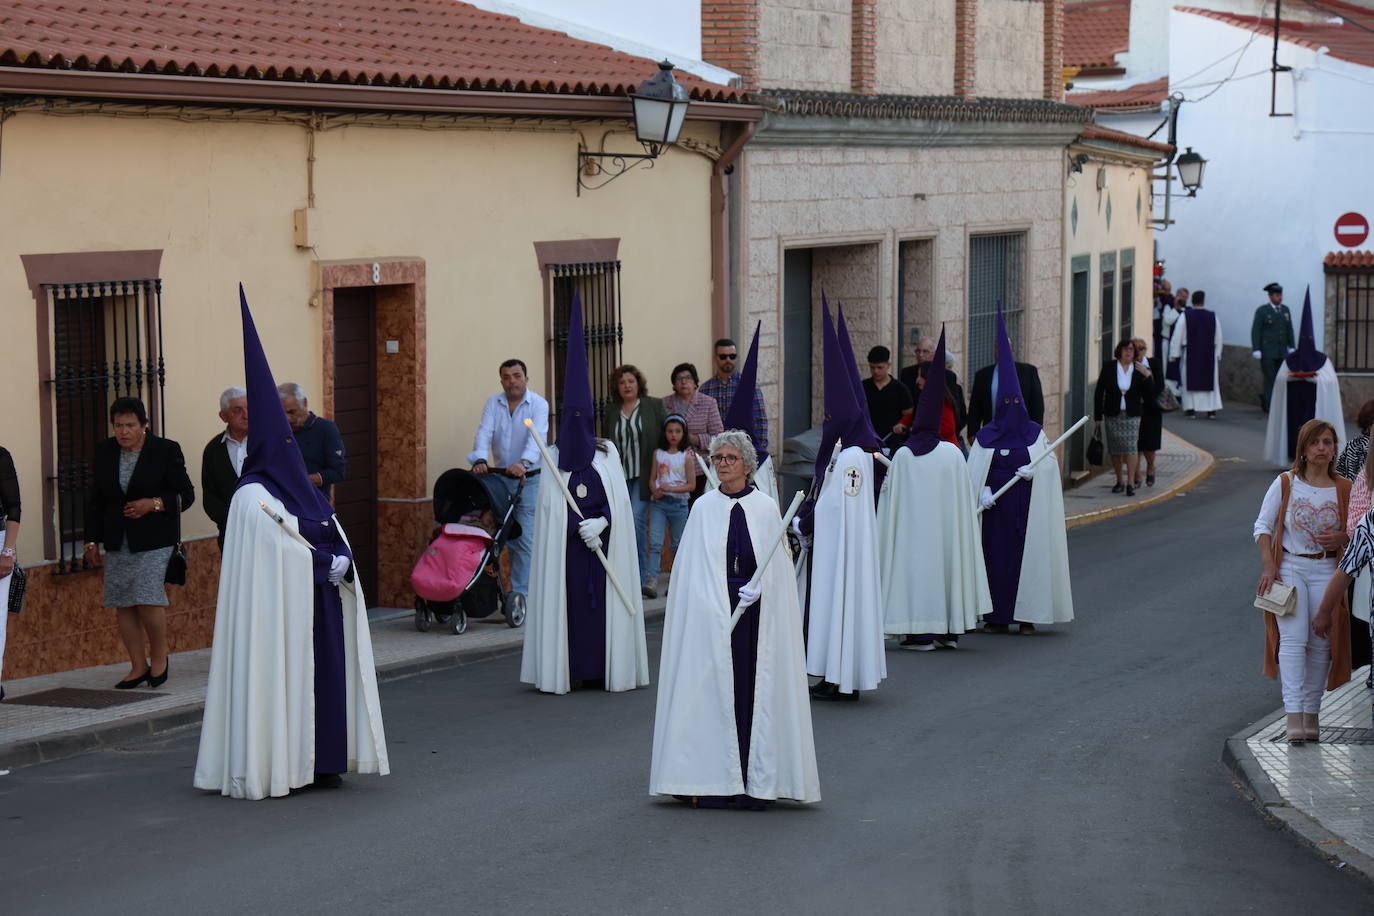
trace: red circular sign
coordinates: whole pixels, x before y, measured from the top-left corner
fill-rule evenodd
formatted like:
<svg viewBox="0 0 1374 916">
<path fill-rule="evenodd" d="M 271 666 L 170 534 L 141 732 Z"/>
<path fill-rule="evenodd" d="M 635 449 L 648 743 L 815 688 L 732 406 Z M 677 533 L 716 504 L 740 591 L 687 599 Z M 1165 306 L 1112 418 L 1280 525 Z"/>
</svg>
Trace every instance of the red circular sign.
<svg viewBox="0 0 1374 916">
<path fill-rule="evenodd" d="M 1335 238 L 1338 244 L 1347 247 L 1356 247 L 1364 243 L 1369 235 L 1369 222 L 1362 214 L 1355 212 L 1346 212 L 1335 221 L 1334 232 Z"/>
</svg>

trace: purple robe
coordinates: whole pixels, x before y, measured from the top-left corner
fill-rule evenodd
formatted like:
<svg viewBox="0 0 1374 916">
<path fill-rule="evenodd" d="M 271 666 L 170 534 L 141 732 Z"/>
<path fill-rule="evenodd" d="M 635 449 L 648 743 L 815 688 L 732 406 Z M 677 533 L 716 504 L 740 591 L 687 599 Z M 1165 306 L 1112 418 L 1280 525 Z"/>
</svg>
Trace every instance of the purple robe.
<svg viewBox="0 0 1374 916">
<path fill-rule="evenodd" d="M 1186 322 L 1186 337 L 1182 371 L 1185 391 L 1212 391 L 1215 387 L 1216 365 L 1215 348 L 1216 314 L 1205 308 L 1190 308 L 1179 319 Z"/>
<path fill-rule="evenodd" d="M 604 517 L 612 522 L 609 503 L 601 478 L 595 468 L 590 466 L 570 473 L 568 486 L 582 514 L 582 519 L 569 510 L 567 520 L 565 568 L 569 676 L 571 680 L 603 680 L 605 676 L 606 604 L 605 594 L 607 583 L 605 570 L 593 552 L 587 548 L 578 533 L 578 524 L 585 518 Z M 603 552 L 608 549 L 610 526 L 601 535 Z M 578 497 L 580 485 L 586 487 L 586 497 Z"/>
<path fill-rule="evenodd" d="M 984 511 L 982 523 L 982 541 L 993 612 L 984 617 L 985 622 L 993 624 L 1011 624 L 1017 600 L 1033 483 L 1024 481 L 1012 487 L 1000 497 L 994 506 Z M 1029 449 L 1015 448 L 993 450 L 985 484 L 994 492 L 1015 476 L 1016 469 L 1029 463 Z"/>
<path fill-rule="evenodd" d="M 348 772 L 346 674 L 342 603 L 338 587 L 328 583 L 328 576 L 334 556 L 353 557 L 333 521 L 298 518 L 297 523 L 301 535 L 315 547 L 313 559 L 314 605 L 313 643 L 314 649 L 315 747 L 315 773 L 340 774 Z"/>
<path fill-rule="evenodd" d="M 1304 424 L 1315 418 L 1318 385 L 1308 378 L 1287 381 L 1286 423 L 1287 441 L 1287 455 L 1291 458 L 1295 456 L 1299 431 Z"/>
</svg>

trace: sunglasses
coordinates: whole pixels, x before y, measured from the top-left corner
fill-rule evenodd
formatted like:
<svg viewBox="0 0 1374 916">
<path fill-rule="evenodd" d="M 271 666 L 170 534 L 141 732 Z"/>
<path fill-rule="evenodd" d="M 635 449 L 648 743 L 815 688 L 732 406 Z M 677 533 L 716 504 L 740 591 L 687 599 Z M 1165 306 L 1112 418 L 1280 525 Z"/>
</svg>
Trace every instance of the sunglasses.
<svg viewBox="0 0 1374 916">
<path fill-rule="evenodd" d="M 732 361 L 737 358 L 737 354 L 717 354 L 717 359 L 722 361 L 726 361 L 728 360 Z"/>
</svg>

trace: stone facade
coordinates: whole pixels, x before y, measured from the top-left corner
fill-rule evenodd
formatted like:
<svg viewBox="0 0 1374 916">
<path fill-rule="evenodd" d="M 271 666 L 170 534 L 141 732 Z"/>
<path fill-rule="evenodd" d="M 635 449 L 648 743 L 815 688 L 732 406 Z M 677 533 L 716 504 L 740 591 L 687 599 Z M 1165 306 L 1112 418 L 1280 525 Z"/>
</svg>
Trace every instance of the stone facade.
<svg viewBox="0 0 1374 916">
<path fill-rule="evenodd" d="M 1038 98 L 1043 95 L 1044 11 L 1041 4 L 1018 0 L 977 0 L 977 57 L 975 86 L 978 97 L 1013 98 Z"/>
<path fill-rule="evenodd" d="M 784 87 L 817 91 L 846 92 L 852 89 L 851 43 L 852 39 L 851 0 L 759 0 L 757 40 L 759 80 L 762 87 Z"/>
<path fill-rule="evenodd" d="M 876 92 L 884 94 L 909 95 L 941 95 L 950 93 L 954 77 L 954 0 L 925 0 L 919 3 L 897 3 L 888 1 L 878 5 Z"/>
</svg>

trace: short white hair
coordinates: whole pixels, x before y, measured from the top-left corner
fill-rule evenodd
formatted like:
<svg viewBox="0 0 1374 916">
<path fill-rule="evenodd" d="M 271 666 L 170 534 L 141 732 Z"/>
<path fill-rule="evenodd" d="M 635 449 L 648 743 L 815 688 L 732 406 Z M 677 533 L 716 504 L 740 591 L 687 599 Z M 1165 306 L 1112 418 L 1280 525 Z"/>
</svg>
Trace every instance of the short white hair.
<svg viewBox="0 0 1374 916">
<path fill-rule="evenodd" d="M 285 382 L 278 385 L 277 389 L 280 399 L 294 398 L 299 406 L 304 406 L 307 401 L 306 393 L 301 386 L 293 382 Z"/>
<path fill-rule="evenodd" d="M 752 476 L 757 469 L 758 465 L 757 453 L 754 445 L 748 434 L 741 430 L 731 429 L 717 434 L 712 438 L 709 448 L 709 454 L 714 457 L 722 447 L 729 446 L 736 448 L 740 453 L 748 476 Z"/>
<path fill-rule="evenodd" d="M 234 386 L 226 389 L 221 394 L 219 399 L 220 411 L 223 412 L 229 409 L 231 401 L 236 398 L 246 398 L 246 390 L 241 387 Z"/>
</svg>

